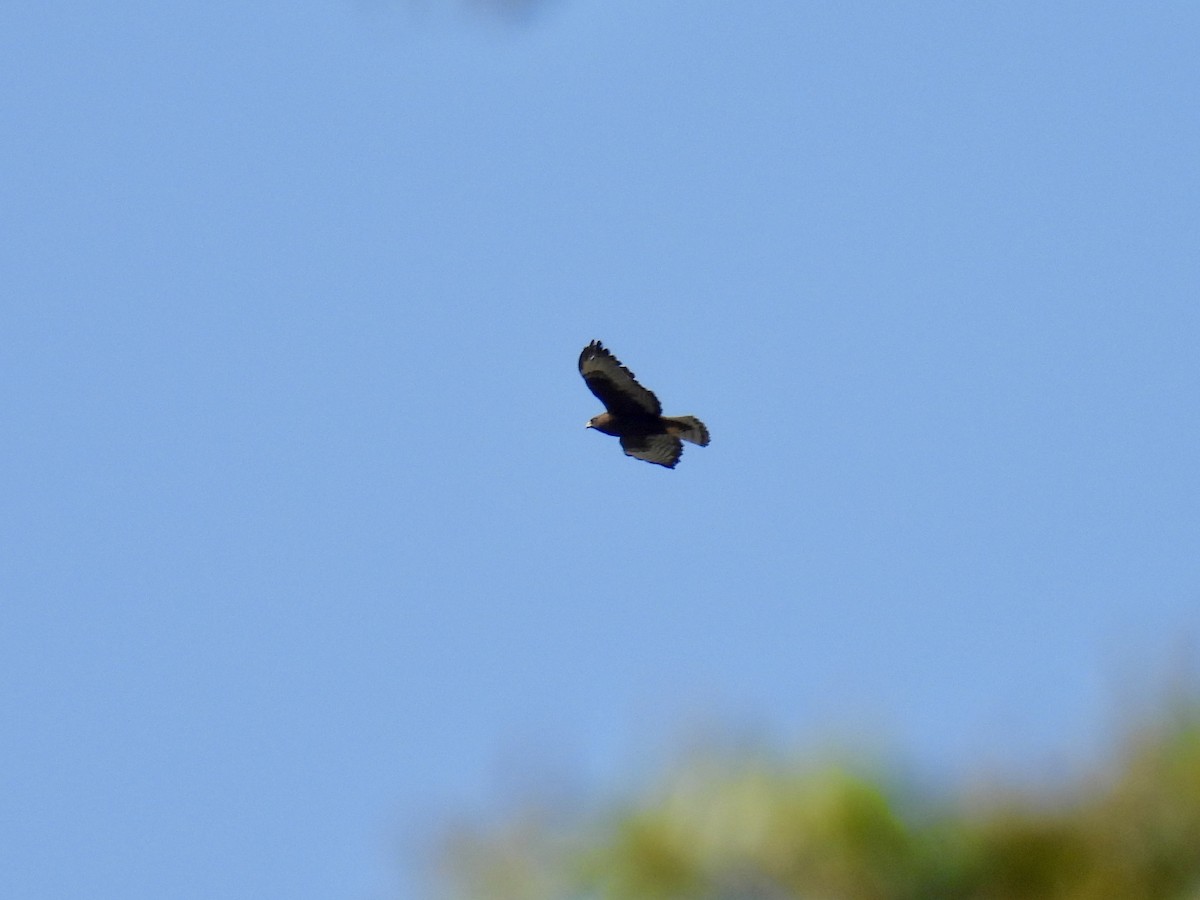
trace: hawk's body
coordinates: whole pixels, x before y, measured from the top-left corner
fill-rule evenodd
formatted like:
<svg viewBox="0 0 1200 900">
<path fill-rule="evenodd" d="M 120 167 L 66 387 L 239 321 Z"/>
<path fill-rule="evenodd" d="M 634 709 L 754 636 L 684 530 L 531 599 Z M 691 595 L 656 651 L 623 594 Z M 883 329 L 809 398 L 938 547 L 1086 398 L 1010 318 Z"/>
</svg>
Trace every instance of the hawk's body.
<svg viewBox="0 0 1200 900">
<path fill-rule="evenodd" d="M 582 352 L 579 361 L 579 370 L 589 388 L 605 405 L 606 411 L 590 420 L 588 427 L 619 438 L 626 455 L 674 469 L 682 454 L 682 439 L 703 447 L 709 443 L 709 434 L 705 425 L 693 416 L 663 417 L 660 403 L 654 394 L 639 384 L 632 373 L 627 369 L 598 341 L 593 341 Z"/>
</svg>

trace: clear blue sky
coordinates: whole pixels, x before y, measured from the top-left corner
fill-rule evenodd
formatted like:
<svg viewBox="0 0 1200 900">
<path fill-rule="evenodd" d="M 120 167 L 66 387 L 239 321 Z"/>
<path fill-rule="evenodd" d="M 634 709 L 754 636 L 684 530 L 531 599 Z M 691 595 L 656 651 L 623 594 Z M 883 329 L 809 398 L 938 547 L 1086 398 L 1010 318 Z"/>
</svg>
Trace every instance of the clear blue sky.
<svg viewBox="0 0 1200 900">
<path fill-rule="evenodd" d="M 862 734 L 932 773 L 1046 766 L 1097 747 L 1130 685 L 1153 680 L 1200 625 L 1200 15 L 1196 4 L 663 3 L 562 0 L 509 24 L 425 0 L 424 13 L 379 2 L 67 2 L 0 8 L 0 389 L 5 437 L 0 442 L 0 895 L 16 899 L 414 897 L 421 844 L 446 817 L 494 808 L 551 772 L 599 790 L 647 773 L 691 727 L 724 723 L 797 748 Z M 701 415 L 714 438 L 671 471 L 624 458 L 614 441 L 581 427 L 599 409 L 574 370 L 581 346 L 600 337 L 676 412 Z"/>
</svg>

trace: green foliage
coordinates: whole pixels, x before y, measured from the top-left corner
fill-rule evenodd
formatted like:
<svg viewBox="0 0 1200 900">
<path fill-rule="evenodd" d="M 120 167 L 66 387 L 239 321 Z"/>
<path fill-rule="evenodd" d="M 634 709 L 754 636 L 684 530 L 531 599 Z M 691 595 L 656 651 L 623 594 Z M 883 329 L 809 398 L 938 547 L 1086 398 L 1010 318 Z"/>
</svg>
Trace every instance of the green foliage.
<svg viewBox="0 0 1200 900">
<path fill-rule="evenodd" d="M 459 832 L 447 845 L 446 872 L 453 896 L 496 900 L 1044 900 L 1200 900 L 1200 703 L 1187 701 L 1149 725 L 1133 729 L 1102 770 L 1053 791 L 1009 788 L 951 800 L 939 792 L 904 790 L 886 778 L 852 766 L 770 761 L 757 757 L 737 760 L 697 759 L 682 766 L 647 795 L 571 822 L 530 811 L 496 829 Z"/>
</svg>

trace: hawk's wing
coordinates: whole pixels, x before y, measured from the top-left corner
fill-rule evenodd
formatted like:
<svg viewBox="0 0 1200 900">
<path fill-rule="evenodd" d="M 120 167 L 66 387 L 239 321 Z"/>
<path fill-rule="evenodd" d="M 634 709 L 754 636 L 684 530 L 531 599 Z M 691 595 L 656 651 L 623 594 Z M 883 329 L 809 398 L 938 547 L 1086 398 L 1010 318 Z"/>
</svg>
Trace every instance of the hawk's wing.
<svg viewBox="0 0 1200 900">
<path fill-rule="evenodd" d="M 593 341 L 582 351 L 579 361 L 579 370 L 589 388 L 601 401 L 609 412 L 618 416 L 660 416 L 662 411 L 661 405 L 653 393 L 639 384 L 632 373 L 626 368 L 598 341 Z"/>
<path fill-rule="evenodd" d="M 679 439 L 666 434 L 656 434 L 654 435 L 624 436 L 619 439 L 626 455 L 673 469 L 682 455 L 683 447 Z"/>
</svg>

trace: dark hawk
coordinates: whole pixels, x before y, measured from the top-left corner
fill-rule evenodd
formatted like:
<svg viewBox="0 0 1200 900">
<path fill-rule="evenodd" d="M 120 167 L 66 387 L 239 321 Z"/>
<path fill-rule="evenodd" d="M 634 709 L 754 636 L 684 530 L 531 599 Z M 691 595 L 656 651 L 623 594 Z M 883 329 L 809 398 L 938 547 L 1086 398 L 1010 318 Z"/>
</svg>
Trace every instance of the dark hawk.
<svg viewBox="0 0 1200 900">
<path fill-rule="evenodd" d="M 579 359 L 579 370 L 592 393 L 605 405 L 606 412 L 592 418 L 586 425 L 603 433 L 618 437 L 626 455 L 669 468 L 675 468 L 683 452 L 681 439 L 702 446 L 708 445 L 710 439 L 706 426 L 694 416 L 663 417 L 661 403 L 654 394 L 637 382 L 633 373 L 626 368 L 598 341 L 592 341 L 582 352 Z"/>
</svg>

